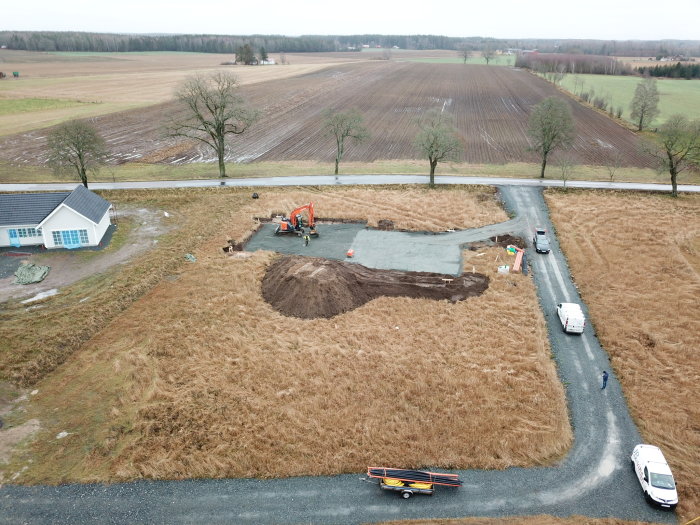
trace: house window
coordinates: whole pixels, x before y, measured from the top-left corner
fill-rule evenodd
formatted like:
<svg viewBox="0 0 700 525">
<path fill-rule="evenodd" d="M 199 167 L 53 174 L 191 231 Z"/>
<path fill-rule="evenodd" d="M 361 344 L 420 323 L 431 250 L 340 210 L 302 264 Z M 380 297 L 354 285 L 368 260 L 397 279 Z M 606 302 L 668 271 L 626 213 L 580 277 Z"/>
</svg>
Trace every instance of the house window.
<svg viewBox="0 0 700 525">
<path fill-rule="evenodd" d="M 40 230 L 41 229 L 29 228 L 19 228 L 17 229 L 18 233 L 19 238 L 38 237 L 41 235 Z"/>
<path fill-rule="evenodd" d="M 89 243 L 88 231 L 84 229 L 81 230 L 51 231 L 55 247 L 56 246 L 64 246 L 68 248 L 75 248 Z"/>
</svg>

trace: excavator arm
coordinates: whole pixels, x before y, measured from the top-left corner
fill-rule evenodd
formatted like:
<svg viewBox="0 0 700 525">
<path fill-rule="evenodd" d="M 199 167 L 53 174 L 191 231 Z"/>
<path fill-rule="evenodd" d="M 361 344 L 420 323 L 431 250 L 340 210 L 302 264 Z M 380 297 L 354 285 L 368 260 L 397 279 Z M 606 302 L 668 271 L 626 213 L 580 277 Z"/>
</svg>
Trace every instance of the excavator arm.
<svg viewBox="0 0 700 525">
<path fill-rule="evenodd" d="M 309 204 L 299 207 L 292 211 L 289 218 L 295 228 L 298 226 L 298 218 L 305 210 L 308 211 L 308 225 L 311 229 L 315 229 L 314 208 L 313 203 L 309 203 Z"/>
</svg>

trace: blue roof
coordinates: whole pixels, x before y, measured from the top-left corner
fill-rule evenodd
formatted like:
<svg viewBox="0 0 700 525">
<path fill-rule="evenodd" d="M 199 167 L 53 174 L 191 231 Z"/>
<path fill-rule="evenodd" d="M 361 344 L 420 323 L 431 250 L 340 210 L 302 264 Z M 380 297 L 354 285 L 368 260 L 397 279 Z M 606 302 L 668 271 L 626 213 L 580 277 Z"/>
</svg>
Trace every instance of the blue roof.
<svg viewBox="0 0 700 525">
<path fill-rule="evenodd" d="M 24 193 L 0 194 L 0 226 L 18 225 L 38 225 L 62 203 L 95 223 L 99 223 L 109 207 L 111 203 L 79 184 L 72 192 L 38 193 Z"/>
</svg>

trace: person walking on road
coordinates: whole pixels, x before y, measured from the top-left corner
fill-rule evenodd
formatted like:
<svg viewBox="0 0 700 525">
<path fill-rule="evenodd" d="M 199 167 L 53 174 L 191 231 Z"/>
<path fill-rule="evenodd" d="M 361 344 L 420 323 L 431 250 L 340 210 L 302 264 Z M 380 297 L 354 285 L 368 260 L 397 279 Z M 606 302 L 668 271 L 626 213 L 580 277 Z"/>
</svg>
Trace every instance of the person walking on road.
<svg viewBox="0 0 700 525">
<path fill-rule="evenodd" d="M 309 245 L 310 240 L 310 236 L 307 234 L 306 233 L 303 237 L 304 241 L 304 245 L 307 246 Z"/>
<path fill-rule="evenodd" d="M 603 371 L 602 376 L 602 388 L 600 389 L 605 389 L 606 387 L 609 375 L 607 372 L 608 371 Z"/>
</svg>

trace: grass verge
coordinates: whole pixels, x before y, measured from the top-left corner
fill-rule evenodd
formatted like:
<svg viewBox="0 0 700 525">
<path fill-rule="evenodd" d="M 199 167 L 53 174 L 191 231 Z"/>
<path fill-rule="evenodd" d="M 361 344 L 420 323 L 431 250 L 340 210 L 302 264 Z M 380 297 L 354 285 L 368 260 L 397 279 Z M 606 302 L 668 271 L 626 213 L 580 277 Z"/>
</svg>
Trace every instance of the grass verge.
<svg viewBox="0 0 700 525">
<path fill-rule="evenodd" d="M 16 114 L 35 111 L 59 109 L 73 108 L 82 104 L 81 102 L 75 101 L 56 99 L 32 98 L 8 99 L 0 98 L 0 116 L 11 114 Z"/>
<path fill-rule="evenodd" d="M 587 305 L 598 336 L 609 355 L 630 405 L 631 412 L 645 440 L 662 448 L 678 482 L 679 492 L 679 514 L 687 519 L 694 518 L 700 505 L 700 490 L 696 482 L 700 477 L 700 405 L 693 400 L 700 399 L 700 374 L 696 352 L 700 342 L 700 318 L 697 313 L 700 280 L 700 195 L 688 195 L 675 199 L 661 195 L 596 191 L 547 191 L 546 196 L 562 247 L 566 252 L 573 275 Z"/>
</svg>

